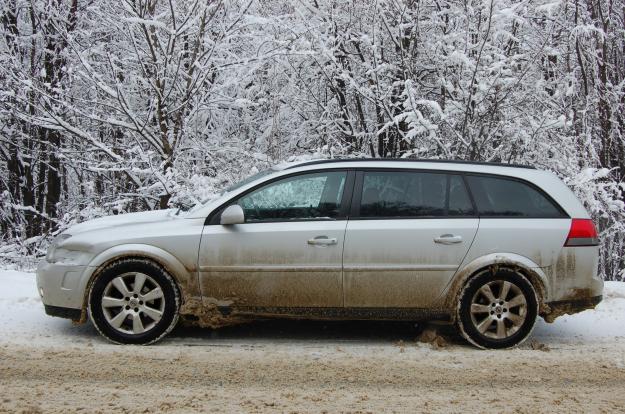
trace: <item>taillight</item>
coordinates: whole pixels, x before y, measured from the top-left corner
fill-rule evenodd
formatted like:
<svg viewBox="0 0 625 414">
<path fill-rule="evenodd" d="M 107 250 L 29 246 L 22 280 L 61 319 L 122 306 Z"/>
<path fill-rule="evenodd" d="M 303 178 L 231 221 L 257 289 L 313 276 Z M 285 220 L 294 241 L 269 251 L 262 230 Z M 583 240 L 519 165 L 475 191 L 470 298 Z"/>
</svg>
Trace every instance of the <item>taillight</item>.
<svg viewBox="0 0 625 414">
<path fill-rule="evenodd" d="M 597 246 L 599 243 L 597 232 L 593 222 L 589 219 L 572 219 L 569 233 L 564 246 L 576 247 L 581 246 Z"/>
</svg>

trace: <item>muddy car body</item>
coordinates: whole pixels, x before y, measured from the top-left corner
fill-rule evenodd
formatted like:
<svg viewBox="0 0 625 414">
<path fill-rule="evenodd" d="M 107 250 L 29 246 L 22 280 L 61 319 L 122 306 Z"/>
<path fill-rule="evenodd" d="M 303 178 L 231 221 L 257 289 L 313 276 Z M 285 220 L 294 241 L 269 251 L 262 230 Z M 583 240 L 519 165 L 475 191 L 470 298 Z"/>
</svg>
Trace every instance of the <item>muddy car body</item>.
<svg viewBox="0 0 625 414">
<path fill-rule="evenodd" d="M 476 346 L 498 348 L 516 345 L 528 336 L 538 315 L 550 321 L 561 314 L 589 309 L 601 300 L 603 283 L 597 275 L 598 237 L 586 209 L 554 174 L 529 167 L 455 162 L 380 160 L 336 160 L 284 165 L 262 173 L 229 189 L 216 199 L 184 212 L 170 210 L 126 214 L 98 219 L 76 225 L 58 237 L 37 270 L 38 287 L 47 313 L 85 322 L 88 312 L 99 331 L 113 341 L 123 343 L 152 343 L 171 330 L 179 317 L 200 325 L 214 327 L 260 317 L 429 320 L 456 324 L 464 337 Z"/>
</svg>

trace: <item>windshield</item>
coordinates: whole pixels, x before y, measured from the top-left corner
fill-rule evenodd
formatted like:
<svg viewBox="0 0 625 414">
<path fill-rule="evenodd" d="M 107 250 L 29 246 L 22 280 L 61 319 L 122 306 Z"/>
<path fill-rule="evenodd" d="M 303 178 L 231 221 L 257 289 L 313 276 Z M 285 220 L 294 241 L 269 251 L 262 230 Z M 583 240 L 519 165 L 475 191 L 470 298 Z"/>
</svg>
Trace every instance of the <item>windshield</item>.
<svg viewBox="0 0 625 414">
<path fill-rule="evenodd" d="M 175 213 L 178 214 L 182 211 L 186 211 L 193 212 L 197 210 L 208 203 L 222 196 L 227 193 L 235 190 L 260 178 L 275 172 L 276 171 L 272 169 L 268 169 L 259 172 L 248 177 L 226 188 L 220 193 L 216 193 L 202 200 L 198 203 L 193 206 L 190 210 L 187 208 L 181 208 Z"/>
<path fill-rule="evenodd" d="M 259 172 L 248 177 L 226 188 L 222 193 L 222 195 L 226 193 L 230 192 L 239 188 L 260 178 L 275 172 L 275 171 L 271 169 L 267 169 Z"/>
</svg>

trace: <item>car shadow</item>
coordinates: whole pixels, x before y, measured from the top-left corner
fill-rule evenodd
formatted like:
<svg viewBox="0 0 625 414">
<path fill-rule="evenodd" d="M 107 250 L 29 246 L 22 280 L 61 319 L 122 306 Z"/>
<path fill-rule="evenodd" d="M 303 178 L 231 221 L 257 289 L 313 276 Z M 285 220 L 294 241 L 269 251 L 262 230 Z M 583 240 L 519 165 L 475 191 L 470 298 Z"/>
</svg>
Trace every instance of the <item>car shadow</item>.
<svg viewBox="0 0 625 414">
<path fill-rule="evenodd" d="M 268 319 L 214 329 L 184 326 L 180 325 L 168 336 L 169 341 L 182 341 L 190 345 L 235 343 L 274 342 L 314 342 L 318 344 L 325 342 L 330 343 L 344 342 L 349 343 L 373 343 L 384 344 L 402 342 L 416 342 L 427 325 L 410 322 L 388 321 L 330 321 L 279 319 Z M 436 330 L 449 344 L 460 344 L 464 343 L 451 326 L 436 326 Z"/>
</svg>

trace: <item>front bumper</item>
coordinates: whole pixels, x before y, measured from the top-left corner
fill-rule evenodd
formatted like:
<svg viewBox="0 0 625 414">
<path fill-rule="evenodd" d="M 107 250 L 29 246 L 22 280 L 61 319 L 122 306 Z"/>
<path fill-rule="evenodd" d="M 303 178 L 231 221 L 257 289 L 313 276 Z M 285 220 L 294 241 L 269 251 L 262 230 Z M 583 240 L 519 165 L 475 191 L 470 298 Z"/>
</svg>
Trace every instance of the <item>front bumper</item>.
<svg viewBox="0 0 625 414">
<path fill-rule="evenodd" d="M 46 314 L 51 316 L 69 319 L 76 321 L 80 320 L 82 316 L 82 310 L 80 309 L 66 308 L 48 305 L 44 305 L 45 310 Z"/>
<path fill-rule="evenodd" d="M 76 310 L 80 313 L 83 306 L 85 292 L 83 280 L 88 270 L 88 266 L 58 263 L 49 263 L 45 259 L 39 262 L 36 275 L 37 288 L 44 306 L 46 306 L 46 313 L 56 316 L 60 313 L 72 313 L 69 311 L 63 312 L 54 310 L 58 308 L 72 310 Z M 50 312 L 47 311 L 50 306 Z"/>
</svg>

